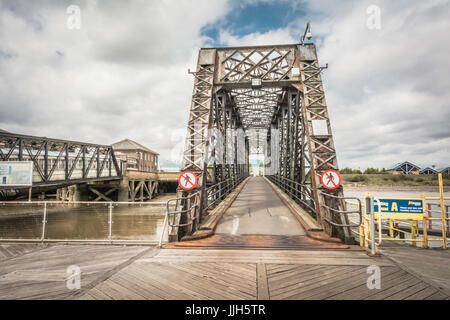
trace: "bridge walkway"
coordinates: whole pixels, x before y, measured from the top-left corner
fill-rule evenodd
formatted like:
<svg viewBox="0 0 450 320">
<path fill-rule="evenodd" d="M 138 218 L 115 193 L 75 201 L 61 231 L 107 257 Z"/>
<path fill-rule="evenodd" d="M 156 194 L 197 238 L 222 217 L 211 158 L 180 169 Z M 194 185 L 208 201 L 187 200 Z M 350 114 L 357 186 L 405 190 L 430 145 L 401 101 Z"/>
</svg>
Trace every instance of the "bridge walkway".
<svg viewBox="0 0 450 320">
<path fill-rule="evenodd" d="M 399 264 L 385 257 L 369 257 L 364 252 L 347 250 L 279 250 L 227 249 L 158 249 L 154 247 L 138 246 L 66 245 L 38 245 L 33 248 L 29 245 L 17 244 L 11 245 L 1 244 L 2 252 L 8 251 L 9 255 L 0 257 L 0 299 L 179 299 L 200 300 L 219 299 L 232 300 L 249 299 L 350 299 L 354 300 L 371 299 L 450 299 L 449 295 L 422 276 L 418 277 Z M 378 265 L 381 271 L 381 289 L 367 289 L 367 266 Z M 67 289 L 68 266 L 79 266 L 81 273 L 81 287 L 76 290 Z M 450 256 L 441 256 L 446 259 L 446 266 L 450 260 Z"/>
<path fill-rule="evenodd" d="M 312 249 L 348 249 L 351 247 L 335 242 L 326 242 L 310 237 L 298 214 L 301 210 L 303 215 L 307 215 L 300 207 L 294 212 L 290 209 L 267 179 L 261 177 L 250 177 L 231 205 L 224 213 L 218 222 L 214 234 L 206 238 L 170 244 L 164 247 L 208 247 L 255 248 Z"/>
</svg>

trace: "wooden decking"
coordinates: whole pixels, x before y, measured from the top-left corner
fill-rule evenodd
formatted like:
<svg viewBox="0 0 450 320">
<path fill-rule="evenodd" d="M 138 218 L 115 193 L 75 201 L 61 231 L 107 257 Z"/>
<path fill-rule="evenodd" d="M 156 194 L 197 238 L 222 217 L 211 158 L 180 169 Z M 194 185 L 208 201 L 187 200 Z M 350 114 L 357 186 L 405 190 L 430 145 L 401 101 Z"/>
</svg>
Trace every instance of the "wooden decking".
<svg viewBox="0 0 450 320">
<path fill-rule="evenodd" d="M 282 299 L 449 299 L 448 295 L 426 279 L 418 276 L 385 257 L 368 257 L 364 252 L 344 250 L 281 250 L 159 249 L 141 246 L 59 245 L 44 247 L 35 247 L 25 253 L 0 261 L 0 299 L 194 299 L 207 300 L 211 299 L 232 300 Z M 67 268 L 72 265 L 80 266 L 81 272 L 81 289 L 72 291 L 66 288 Z M 366 285 L 367 277 L 367 266 L 376 265 L 381 268 L 381 289 L 369 290 Z M 13 244 L 17 253 L 25 249 Z"/>
</svg>

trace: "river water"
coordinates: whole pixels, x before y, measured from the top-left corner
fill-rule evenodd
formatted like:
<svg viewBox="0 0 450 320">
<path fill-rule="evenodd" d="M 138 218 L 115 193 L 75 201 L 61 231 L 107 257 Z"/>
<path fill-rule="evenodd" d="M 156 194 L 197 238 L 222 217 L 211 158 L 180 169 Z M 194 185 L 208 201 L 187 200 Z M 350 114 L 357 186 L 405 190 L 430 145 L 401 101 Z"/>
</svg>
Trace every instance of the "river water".
<svg viewBox="0 0 450 320">
<path fill-rule="evenodd" d="M 43 228 L 44 205 L 40 204 L 26 204 L 16 205 L 8 204 L 0 205 L 0 239 L 40 239 L 45 231 L 45 239 L 52 240 L 109 240 L 110 215 L 112 219 L 111 235 L 113 240 L 139 240 L 154 241 L 159 240 L 162 230 L 166 209 L 165 204 L 154 203 L 114 205 L 111 210 L 111 216 L 108 205 L 99 203 L 87 205 L 83 204 L 54 204 L 48 203 L 45 230 Z"/>
</svg>

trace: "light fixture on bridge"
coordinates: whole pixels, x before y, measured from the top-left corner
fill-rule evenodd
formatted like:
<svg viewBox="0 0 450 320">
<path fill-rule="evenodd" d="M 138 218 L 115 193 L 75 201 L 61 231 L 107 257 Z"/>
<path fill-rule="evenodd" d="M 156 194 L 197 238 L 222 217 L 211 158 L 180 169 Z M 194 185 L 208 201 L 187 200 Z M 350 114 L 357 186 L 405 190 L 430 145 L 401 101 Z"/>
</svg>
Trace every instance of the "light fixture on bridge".
<svg viewBox="0 0 450 320">
<path fill-rule="evenodd" d="M 302 46 L 304 44 L 305 36 L 307 40 L 309 40 L 313 37 L 312 36 L 310 25 L 310 21 L 308 21 L 306 26 L 305 31 L 302 37 L 301 42 Z"/>
</svg>

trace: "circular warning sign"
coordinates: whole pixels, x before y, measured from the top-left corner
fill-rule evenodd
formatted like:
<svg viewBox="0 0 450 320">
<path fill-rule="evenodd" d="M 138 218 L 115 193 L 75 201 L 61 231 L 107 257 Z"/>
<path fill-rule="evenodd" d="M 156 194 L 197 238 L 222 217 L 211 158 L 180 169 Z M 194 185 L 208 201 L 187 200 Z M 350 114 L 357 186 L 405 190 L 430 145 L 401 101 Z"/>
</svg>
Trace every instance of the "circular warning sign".
<svg viewBox="0 0 450 320">
<path fill-rule="evenodd" d="M 196 174 L 190 171 L 185 171 L 180 175 L 178 180 L 179 184 L 180 187 L 185 190 L 191 190 L 196 187 L 197 183 L 197 178 Z"/>
<path fill-rule="evenodd" d="M 324 187 L 330 190 L 336 189 L 340 186 L 341 182 L 341 177 L 339 173 L 337 171 L 333 170 L 327 170 L 322 174 L 321 178 L 321 182 Z"/>
</svg>

